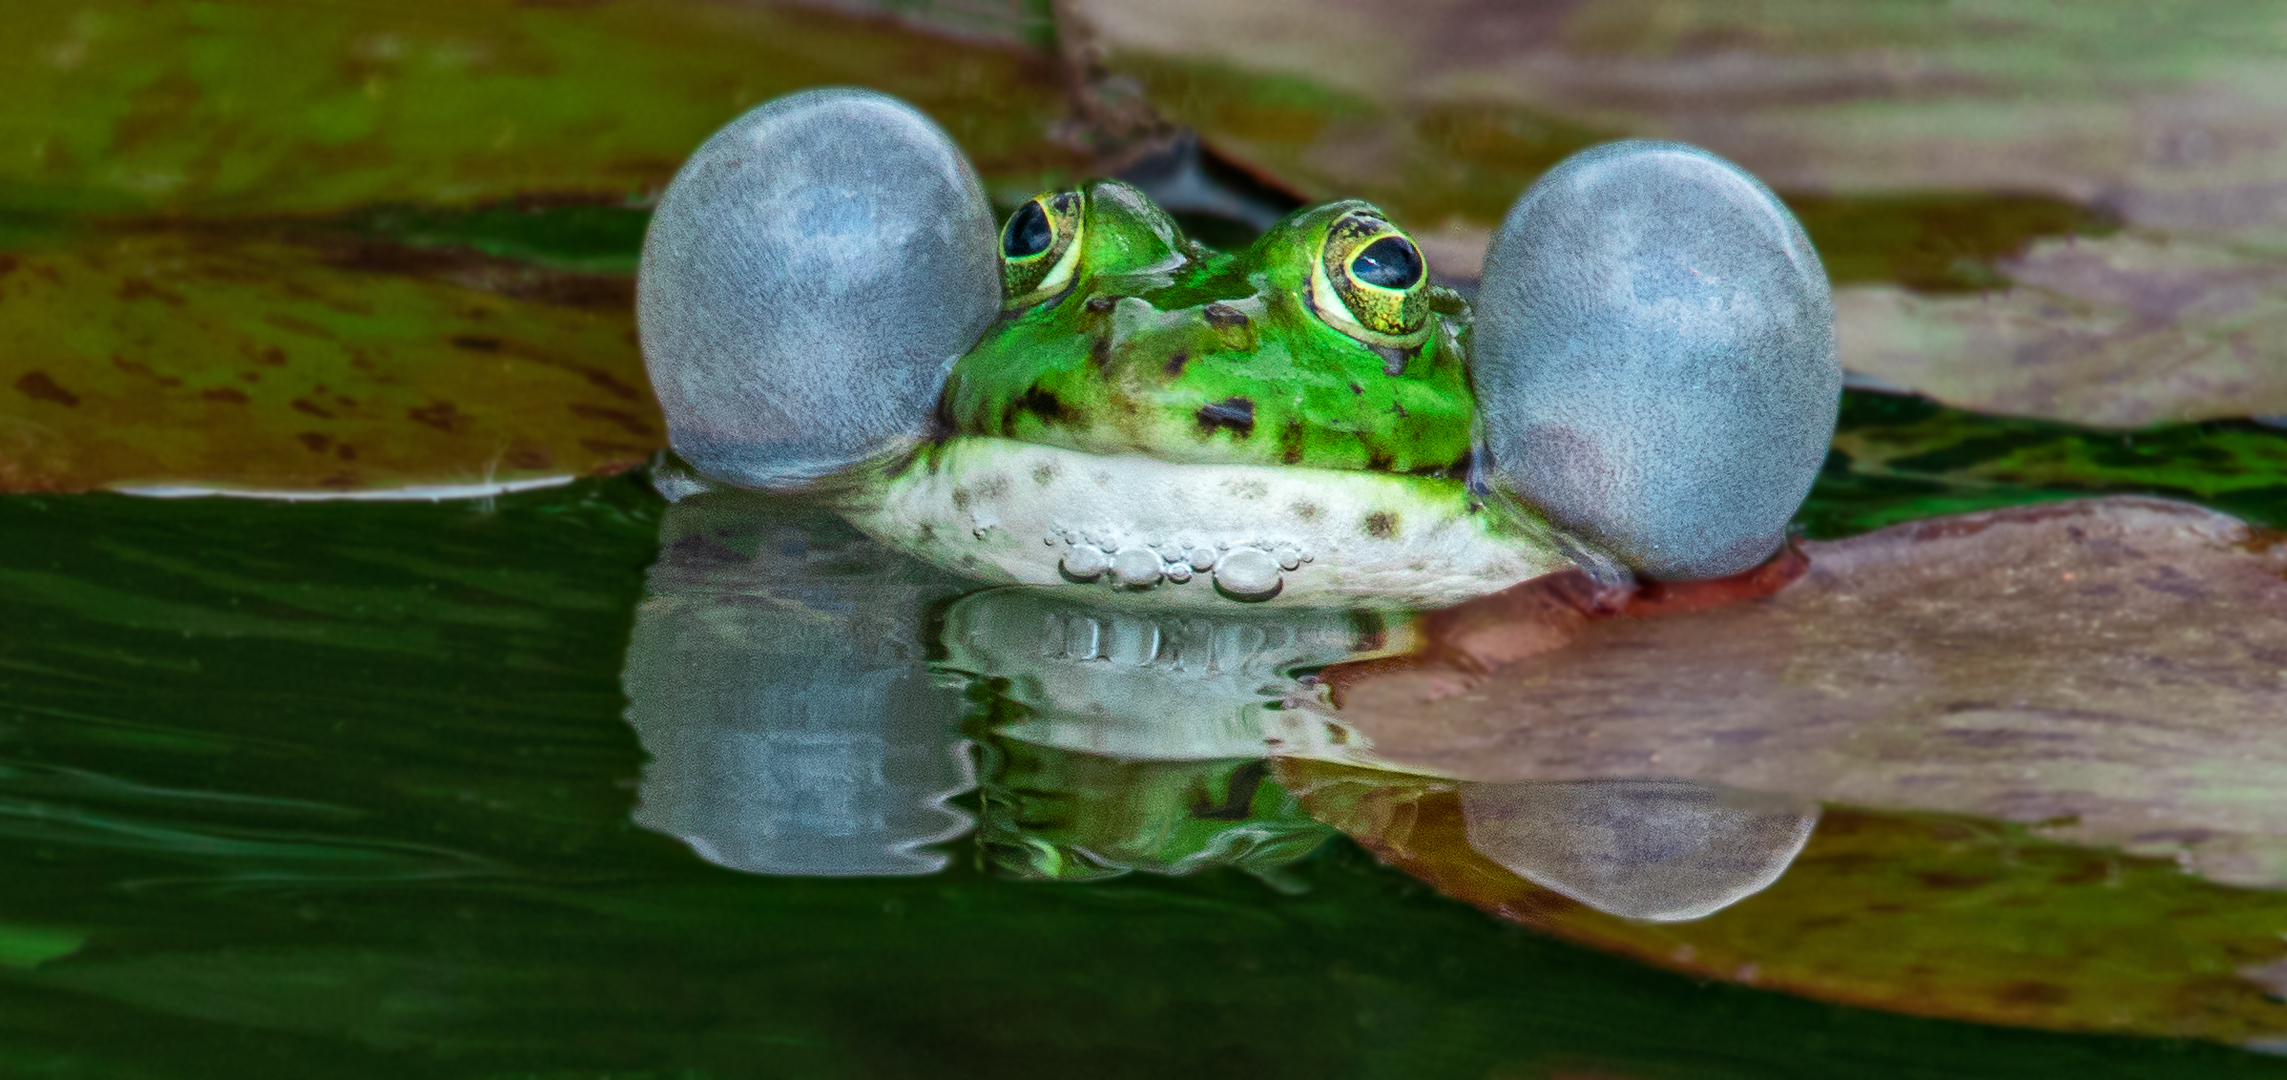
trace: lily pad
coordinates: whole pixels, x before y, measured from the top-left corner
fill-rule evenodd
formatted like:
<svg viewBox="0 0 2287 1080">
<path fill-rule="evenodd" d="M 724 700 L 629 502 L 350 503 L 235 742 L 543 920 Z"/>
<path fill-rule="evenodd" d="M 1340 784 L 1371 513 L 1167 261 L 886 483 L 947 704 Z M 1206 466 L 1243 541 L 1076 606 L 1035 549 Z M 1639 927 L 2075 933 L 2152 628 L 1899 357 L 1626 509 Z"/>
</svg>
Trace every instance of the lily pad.
<svg viewBox="0 0 2287 1080">
<path fill-rule="evenodd" d="M 1472 847 L 1465 814 L 1466 783 L 1287 758 L 1276 774 L 1312 813 L 1440 890 L 1510 920 L 1658 966 L 1708 978 L 1920 1015 L 2077 1031 L 2135 1032 L 2271 1048 L 2287 1029 L 2287 1007 L 2277 995 L 2278 972 L 2287 968 L 2287 895 L 2223 887 L 2180 872 L 2171 860 L 2090 850 L 2036 838 L 2017 828 L 1951 816 L 1829 809 L 1792 865 L 1768 888 L 1701 920 L 1643 922 L 1603 912 L 1528 881 Z"/>
<path fill-rule="evenodd" d="M 80 237 L 76 243 L 0 256 L 0 491 L 252 491 L 311 495 L 499 489 L 629 468 L 664 445 L 664 430 L 635 346 L 629 279 L 535 269 L 463 252 L 425 252 L 349 241 L 185 230 Z"/>
<path fill-rule="evenodd" d="M 2178 503 L 2122 497 L 2011 508 L 1910 524 L 1842 541 L 1804 545 L 1809 572 L 1772 596 L 1659 616 L 1607 617 L 1563 601 L 1561 581 L 1432 619 L 1421 660 L 1329 668 L 1341 720 L 1371 742 L 1373 759 L 1440 775 L 1491 782 L 1668 776 L 1858 807 L 1965 814 L 2021 823 L 2047 838 L 2172 858 L 2213 881 L 2287 889 L 2287 713 L 2287 544 L 2223 515 Z"/>
<path fill-rule="evenodd" d="M 1835 195 L 2012 192 L 2106 205 L 2129 222 L 2174 230 L 2228 232 L 2287 224 L 2286 114 L 2273 107 L 2287 92 L 2287 76 L 2272 62 L 2274 9 L 2256 0 L 2210 0 L 2161 25 L 2120 13 L 2040 6 L 1934 10 L 1913 0 L 1878 0 L 1841 9 L 1804 0 L 1752 5 L 1636 0 L 1491 13 L 1470 0 L 1430 0 L 1395 9 L 1374 0 L 1080 0 L 1070 6 L 1063 34 L 1113 73 L 1136 81 L 1162 113 L 1307 189 L 1326 184 L 1413 189 L 1427 225 L 1449 214 L 1489 224 L 1529 176 L 1583 144 L 1626 135 L 1697 143 L 1742 165 L 1778 190 Z M 1472 175 L 1471 167 L 1496 161 L 1509 172 Z"/>
<path fill-rule="evenodd" d="M 377 204 L 473 205 L 540 196 L 616 202 L 657 191 L 707 134 L 760 101 L 811 85 L 866 84 L 912 101 L 951 131 L 991 181 L 1028 194 L 1046 177 L 1068 174 L 1081 155 L 1048 137 L 1068 111 L 1061 76 L 1049 55 L 1027 43 L 1042 27 L 1017 4 L 1001 27 L 966 18 L 959 38 L 890 19 L 792 6 L 617 0 L 567 5 L 499 5 L 422 0 L 383 6 L 95 4 L 21 11 L 9 27 L 23 59 L 0 68 L 0 122 L 14 148 L 0 165 L 0 205 L 25 213 L 199 216 L 337 212 Z M 925 21 L 953 4 L 893 4 Z"/>
<path fill-rule="evenodd" d="M 1978 296 L 1929 296 L 1894 287 L 1870 286 L 1837 291 L 1838 338 L 1845 367 L 1881 383 L 1906 388 L 1958 407 L 2117 428 L 2287 412 L 2287 367 L 2277 360 L 2287 345 L 2287 263 L 2275 251 L 2246 244 L 2135 231 L 2101 239 L 2041 242 L 1997 265 L 2014 286 Z"/>
<path fill-rule="evenodd" d="M 1475 278 L 1492 224 L 1538 174 L 1579 147 L 1632 136 L 1704 145 L 1788 196 L 1840 285 L 1835 299 L 1844 367 L 1964 407 L 2113 427 L 2287 412 L 2287 377 L 2279 373 L 2287 182 L 2287 79 L 2272 58 L 2271 9 L 2252 0 L 2211 0 L 2157 27 L 2082 8 L 1933 9 L 1909 0 L 1738 5 L 1640 0 L 1500 12 L 1460 0 L 1389 6 L 1368 0 L 1082 0 L 1069 6 L 1064 36 L 1110 75 L 1095 84 L 1099 98 L 1138 88 L 1167 121 L 1195 128 L 1209 147 L 1314 199 L 1364 195 L 1398 215 L 1445 276 Z"/>
</svg>

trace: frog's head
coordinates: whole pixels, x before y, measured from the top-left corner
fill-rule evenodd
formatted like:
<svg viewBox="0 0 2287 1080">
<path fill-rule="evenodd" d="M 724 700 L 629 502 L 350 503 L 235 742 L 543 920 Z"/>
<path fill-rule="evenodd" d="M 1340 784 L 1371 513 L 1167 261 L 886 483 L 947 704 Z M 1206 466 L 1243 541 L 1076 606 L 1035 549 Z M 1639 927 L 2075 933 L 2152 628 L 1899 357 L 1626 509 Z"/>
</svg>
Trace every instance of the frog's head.
<svg viewBox="0 0 2287 1080">
<path fill-rule="evenodd" d="M 1116 181 L 1098 181 L 1078 190 L 1044 193 L 1020 205 L 1002 228 L 1003 314 L 952 370 L 943 399 L 946 418 L 958 433 L 997 436 L 1099 453 L 1139 453 L 1177 462 L 1211 461 L 1438 474 L 1462 470 L 1470 453 L 1473 404 L 1459 332 L 1467 323 L 1467 304 L 1452 291 L 1432 285 L 1420 249 L 1380 211 L 1364 201 L 1341 202 L 1293 214 L 1241 253 L 1218 253 L 1185 239 L 1173 220 L 1137 189 Z"/>
<path fill-rule="evenodd" d="M 705 473 L 746 487 L 800 488 L 872 460 L 895 460 L 933 437 L 962 434 L 1168 463 L 1171 483 L 1186 463 L 1307 468 L 1442 483 L 1463 472 L 1656 578 L 1714 577 L 1751 567 L 1774 549 L 1824 459 L 1841 386 L 1825 275 L 1798 224 L 1768 190 L 1729 162 L 1680 144 L 1623 142 L 1576 154 L 1524 194 L 1494 238 L 1474 316 L 1459 295 L 1431 284 L 1425 259 L 1398 222 L 1366 202 L 1339 202 L 1291 215 L 1242 252 L 1217 253 L 1191 241 L 1136 188 L 1108 180 L 1028 199 L 998 228 L 971 167 L 942 131 L 902 102 L 864 90 L 818 90 L 780 98 L 745 115 L 702 145 L 665 193 L 647 235 L 637 294 L 642 345 L 678 451 Z"/>
</svg>

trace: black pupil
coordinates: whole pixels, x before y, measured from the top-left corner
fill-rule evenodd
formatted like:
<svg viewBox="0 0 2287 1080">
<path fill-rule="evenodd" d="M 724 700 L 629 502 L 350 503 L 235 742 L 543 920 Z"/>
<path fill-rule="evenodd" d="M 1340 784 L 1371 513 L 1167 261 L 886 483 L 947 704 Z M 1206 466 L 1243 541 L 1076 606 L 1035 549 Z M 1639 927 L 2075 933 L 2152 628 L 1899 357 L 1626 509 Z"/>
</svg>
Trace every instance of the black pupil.
<svg viewBox="0 0 2287 1080">
<path fill-rule="evenodd" d="M 1354 258 L 1351 264 L 1351 272 L 1360 282 L 1384 288 L 1403 289 L 1414 284 L 1422 276 L 1422 261 L 1414 245 L 1402 237 L 1386 236 L 1369 245 Z"/>
<path fill-rule="evenodd" d="M 1013 214 L 1005 231 L 1003 243 L 1005 256 L 1012 258 L 1022 258 L 1038 255 L 1047 250 L 1053 239 L 1053 228 L 1038 201 L 1026 203 Z"/>
</svg>

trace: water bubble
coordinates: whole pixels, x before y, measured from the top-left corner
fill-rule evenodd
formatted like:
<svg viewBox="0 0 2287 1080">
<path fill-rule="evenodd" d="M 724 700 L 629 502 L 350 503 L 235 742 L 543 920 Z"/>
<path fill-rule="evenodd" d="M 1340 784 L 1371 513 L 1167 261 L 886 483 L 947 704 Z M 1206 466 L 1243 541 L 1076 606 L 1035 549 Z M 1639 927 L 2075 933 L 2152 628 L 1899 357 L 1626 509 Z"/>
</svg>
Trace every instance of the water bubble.
<svg viewBox="0 0 2287 1080">
<path fill-rule="evenodd" d="M 1156 584 L 1161 576 L 1161 558 L 1147 547 L 1137 546 L 1122 547 L 1111 557 L 1110 568 L 1119 585 L 1131 588 L 1141 588 Z"/>
<path fill-rule="evenodd" d="M 1253 547 L 1236 547 L 1225 553 L 1214 565 L 1214 582 L 1218 590 L 1234 599 L 1252 601 L 1269 599 L 1279 592 L 1283 582 L 1278 561 L 1269 553 Z"/>
<path fill-rule="evenodd" d="M 1080 581 L 1094 580 L 1111 567 L 1111 559 L 1102 549 L 1090 544 L 1077 544 L 1068 549 L 1062 558 L 1060 565 L 1065 575 Z"/>
</svg>

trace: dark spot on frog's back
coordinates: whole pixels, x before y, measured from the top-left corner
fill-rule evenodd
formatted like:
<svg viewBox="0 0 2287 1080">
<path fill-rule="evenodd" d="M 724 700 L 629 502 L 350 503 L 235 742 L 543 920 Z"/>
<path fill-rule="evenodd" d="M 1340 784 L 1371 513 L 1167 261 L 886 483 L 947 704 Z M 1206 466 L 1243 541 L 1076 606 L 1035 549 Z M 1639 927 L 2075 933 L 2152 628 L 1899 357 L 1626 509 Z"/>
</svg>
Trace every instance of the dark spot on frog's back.
<svg viewBox="0 0 2287 1080">
<path fill-rule="evenodd" d="M 1241 438 L 1251 435 L 1254 425 L 1254 404 L 1249 398 L 1233 397 L 1200 407 L 1195 415 L 1202 436 L 1211 434 L 1218 429 L 1228 429 Z"/>
<path fill-rule="evenodd" d="M 1013 434 L 1017 415 L 1021 413 L 1029 413 L 1045 424 L 1053 425 L 1069 422 L 1075 419 L 1074 414 L 1056 394 L 1035 384 L 1027 389 L 1025 393 L 1012 400 L 1003 411 L 1002 424 L 1004 433 Z"/>
<path fill-rule="evenodd" d="M 1400 526 L 1400 519 L 1398 514 L 1392 511 L 1375 511 L 1366 515 L 1362 522 L 1362 528 L 1366 535 L 1379 539 L 1392 539 L 1397 536 Z"/>
<path fill-rule="evenodd" d="M 1181 375 L 1190 358 L 1187 351 L 1178 350 L 1173 353 L 1165 363 L 1164 367 L 1165 373 L 1172 377 Z"/>
</svg>

